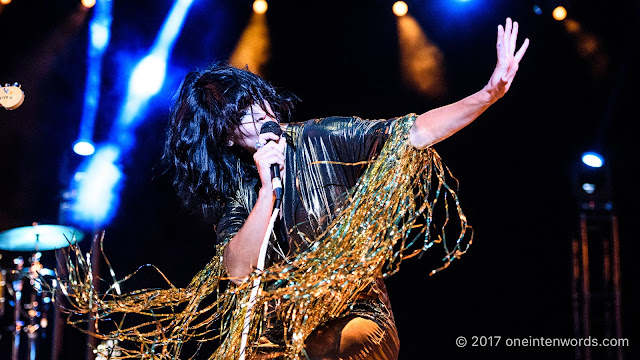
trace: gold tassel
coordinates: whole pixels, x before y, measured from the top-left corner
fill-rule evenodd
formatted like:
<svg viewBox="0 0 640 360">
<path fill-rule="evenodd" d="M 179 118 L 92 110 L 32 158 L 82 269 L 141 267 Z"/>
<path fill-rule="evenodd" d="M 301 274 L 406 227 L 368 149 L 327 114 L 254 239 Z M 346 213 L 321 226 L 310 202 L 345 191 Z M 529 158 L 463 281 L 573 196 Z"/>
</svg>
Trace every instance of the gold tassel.
<svg viewBox="0 0 640 360">
<path fill-rule="evenodd" d="M 259 273 L 253 272 L 242 284 L 221 289 L 221 281 L 227 284 L 222 258 L 224 244 L 217 247 L 217 256 L 183 289 L 176 288 L 167 279 L 168 289 L 145 289 L 125 294 L 117 294 L 110 290 L 99 296 L 91 284 L 87 264 L 76 246 L 67 263 L 69 274 L 68 279 L 59 279 L 61 287 L 69 302 L 69 315 L 85 315 L 93 312 L 101 322 L 109 322 L 116 330 L 92 335 L 105 339 L 138 343 L 138 348 L 128 348 L 116 359 L 133 358 L 179 359 L 184 342 L 221 340 L 220 347 L 208 358 L 223 360 L 237 358 L 246 307 L 254 278 L 261 277 L 263 285 L 253 309 L 267 309 L 270 302 L 279 304 L 274 310 L 284 325 L 286 346 L 280 352 L 290 359 L 303 359 L 304 340 L 320 325 L 341 315 L 355 299 L 358 293 L 370 286 L 379 276 L 388 277 L 397 272 L 403 260 L 422 253 L 440 242 L 444 250 L 443 264 L 430 274 L 443 269 L 466 252 L 472 241 L 472 232 L 458 200 L 456 180 L 433 149 L 416 150 L 409 143 L 407 135 L 417 115 L 411 114 L 396 120 L 391 135 L 377 159 L 372 162 L 358 182 L 350 191 L 325 231 L 313 241 L 308 251 L 300 254 L 286 264 L 276 264 Z M 264 311 L 253 311 L 247 358 L 256 352 L 264 319 Z M 453 221 L 456 216 L 460 227 L 457 238 L 451 245 L 447 243 L 444 226 Z M 140 314 L 149 320 L 134 325 L 124 326 L 127 314 Z M 434 222 L 434 212 L 444 206 L 444 219 L 440 228 Z M 70 316 L 69 322 L 78 327 L 83 321 Z M 449 201 L 455 202 L 455 212 L 450 212 Z M 116 314 L 121 314 L 121 321 L 112 320 Z M 114 283 L 118 285 L 134 274 Z"/>
</svg>

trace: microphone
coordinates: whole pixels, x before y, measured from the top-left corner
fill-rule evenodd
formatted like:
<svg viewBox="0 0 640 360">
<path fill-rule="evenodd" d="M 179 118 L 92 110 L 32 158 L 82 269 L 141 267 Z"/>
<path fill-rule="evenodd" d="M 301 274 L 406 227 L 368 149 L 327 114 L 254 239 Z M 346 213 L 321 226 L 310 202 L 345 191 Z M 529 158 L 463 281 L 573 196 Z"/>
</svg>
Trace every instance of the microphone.
<svg viewBox="0 0 640 360">
<path fill-rule="evenodd" d="M 279 207 L 282 197 L 282 183 L 280 175 L 279 164 L 272 164 L 271 169 L 272 185 L 274 193 L 276 197 L 276 207 Z M 263 124 L 259 134 L 272 133 L 278 136 L 281 136 L 282 132 L 281 128 L 276 122 L 272 121 L 268 121 Z M 273 141 L 272 139 L 268 141 Z"/>
</svg>

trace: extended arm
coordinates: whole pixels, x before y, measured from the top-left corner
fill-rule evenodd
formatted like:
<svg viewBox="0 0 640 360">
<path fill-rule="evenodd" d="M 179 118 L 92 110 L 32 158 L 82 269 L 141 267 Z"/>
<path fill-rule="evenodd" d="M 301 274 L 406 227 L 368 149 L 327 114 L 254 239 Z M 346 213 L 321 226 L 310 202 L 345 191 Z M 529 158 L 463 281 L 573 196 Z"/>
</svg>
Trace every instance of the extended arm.
<svg viewBox="0 0 640 360">
<path fill-rule="evenodd" d="M 423 149 L 447 138 L 472 122 L 490 106 L 503 96 L 509 89 L 518 69 L 519 63 L 528 48 L 529 40 L 525 39 L 520 49 L 516 52 L 516 45 L 518 29 L 518 23 L 507 18 L 505 27 L 499 24 L 496 43 L 497 57 L 497 64 L 489 81 L 483 89 L 463 99 L 451 104 L 425 112 L 417 118 L 410 132 L 410 140 L 412 145 L 419 149 Z"/>
</svg>

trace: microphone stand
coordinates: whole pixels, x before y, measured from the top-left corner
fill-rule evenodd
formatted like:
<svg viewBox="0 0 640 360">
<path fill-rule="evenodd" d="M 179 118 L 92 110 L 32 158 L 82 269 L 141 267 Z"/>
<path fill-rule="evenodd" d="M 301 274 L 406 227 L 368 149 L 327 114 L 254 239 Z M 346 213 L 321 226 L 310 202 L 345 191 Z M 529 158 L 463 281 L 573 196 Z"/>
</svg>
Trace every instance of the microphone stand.
<svg viewBox="0 0 640 360">
<path fill-rule="evenodd" d="M 245 355 L 246 345 L 248 338 L 252 309 L 255 303 L 258 292 L 260 289 L 260 277 L 253 280 L 252 289 L 248 303 L 243 325 L 242 337 L 240 347 L 240 355 L 239 360 L 245 360 Z M 281 201 L 277 200 L 266 232 L 261 245 L 256 270 L 261 273 L 264 269 L 267 247 L 268 249 L 269 240 L 273 227 L 278 215 Z"/>
<path fill-rule="evenodd" d="M 279 212 L 282 195 L 282 187 L 277 164 L 272 164 L 271 169 L 272 183 L 274 190 L 274 196 L 276 197 L 274 209 L 261 245 L 256 269 L 260 274 L 264 269 L 265 259 L 271 233 Z M 255 303 L 260 288 L 261 276 L 258 276 L 253 280 L 251 292 L 246 311 L 242 331 L 242 335 L 241 339 L 239 360 L 244 360 L 248 338 L 252 309 Z M 260 134 L 267 133 L 273 133 L 280 136 L 282 132 L 280 126 L 275 121 L 268 121 L 260 128 Z"/>
</svg>

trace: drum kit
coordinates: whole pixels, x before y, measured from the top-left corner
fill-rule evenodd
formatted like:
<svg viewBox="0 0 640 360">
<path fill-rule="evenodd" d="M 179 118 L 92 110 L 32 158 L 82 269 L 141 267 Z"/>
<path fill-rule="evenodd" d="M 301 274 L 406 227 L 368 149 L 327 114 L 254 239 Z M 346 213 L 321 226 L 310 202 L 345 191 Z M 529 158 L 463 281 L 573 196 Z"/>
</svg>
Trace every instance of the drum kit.
<svg viewBox="0 0 640 360">
<path fill-rule="evenodd" d="M 9 269 L 0 268 L 0 319 L 13 316 L 5 330 L 12 336 L 11 360 L 18 360 L 22 358 L 36 360 L 37 341 L 41 332 L 48 327 L 48 310 L 52 301 L 52 294 L 48 287 L 52 284 L 55 288 L 56 275 L 54 271 L 43 266 L 41 262 L 42 252 L 67 247 L 82 240 L 83 234 L 79 231 L 71 227 L 58 225 L 40 225 L 35 223 L 31 226 L 20 227 L 0 232 L 0 258 L 2 258 L 2 251 L 31 253 L 26 263 L 22 256 L 18 256 L 13 259 L 13 268 Z M 21 350 L 26 350 L 28 355 L 24 357 L 18 357 Z M 20 343 L 22 338 L 26 338 L 26 346 Z"/>
</svg>

